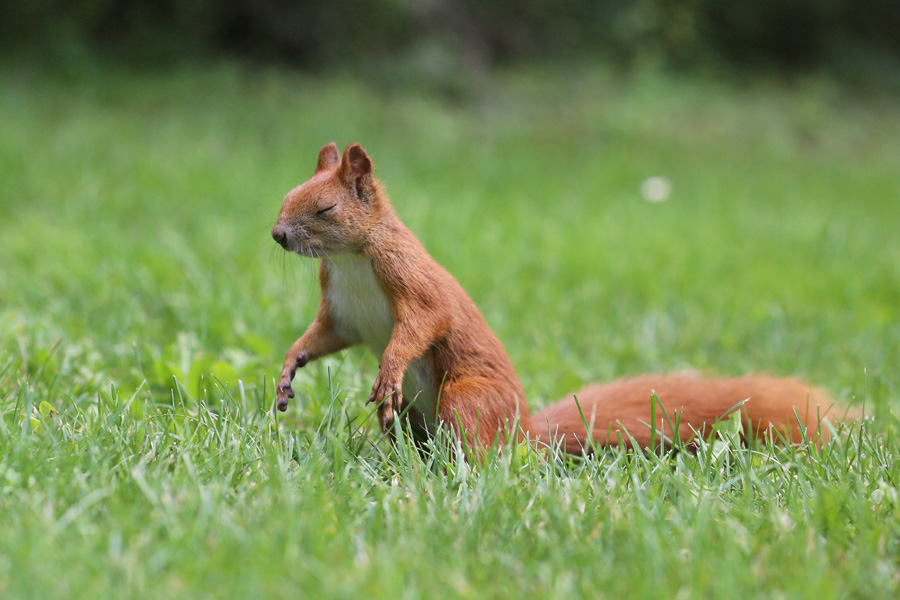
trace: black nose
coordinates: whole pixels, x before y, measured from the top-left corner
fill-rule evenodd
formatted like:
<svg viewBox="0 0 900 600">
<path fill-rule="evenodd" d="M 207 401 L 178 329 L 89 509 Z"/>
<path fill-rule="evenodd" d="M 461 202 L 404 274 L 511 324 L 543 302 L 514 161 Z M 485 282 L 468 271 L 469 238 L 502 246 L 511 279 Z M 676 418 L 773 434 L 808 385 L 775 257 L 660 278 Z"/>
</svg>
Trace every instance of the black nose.
<svg viewBox="0 0 900 600">
<path fill-rule="evenodd" d="M 276 224 L 272 230 L 272 236 L 275 241 L 284 248 L 288 247 L 287 246 L 287 227 L 280 224 Z"/>
</svg>

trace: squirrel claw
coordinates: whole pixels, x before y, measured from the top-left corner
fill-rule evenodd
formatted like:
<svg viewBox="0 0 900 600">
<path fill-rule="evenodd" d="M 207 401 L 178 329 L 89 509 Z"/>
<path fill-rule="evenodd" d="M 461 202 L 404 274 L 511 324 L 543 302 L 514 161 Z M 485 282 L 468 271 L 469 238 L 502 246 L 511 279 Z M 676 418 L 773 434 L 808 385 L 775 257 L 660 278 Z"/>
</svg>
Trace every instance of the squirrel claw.
<svg viewBox="0 0 900 600">
<path fill-rule="evenodd" d="M 379 375 L 374 384 L 370 396 L 368 397 L 367 404 L 374 402 L 380 403 L 383 406 L 389 406 L 395 410 L 399 410 L 402 405 L 402 380 L 395 383 L 388 383 L 388 378 Z"/>
<path fill-rule="evenodd" d="M 395 419 L 395 415 L 391 406 L 386 402 L 379 411 L 379 420 L 382 427 L 382 430 L 386 432 L 392 429 Z"/>
<path fill-rule="evenodd" d="M 294 398 L 295 395 L 290 383 L 287 381 L 283 380 L 279 382 L 276 388 L 276 406 L 278 410 L 282 412 L 286 411 L 288 404 L 288 400 Z"/>
<path fill-rule="evenodd" d="M 383 431 L 387 432 L 391 430 L 398 414 L 402 407 L 403 402 L 402 391 L 402 377 L 398 379 L 386 376 L 380 373 L 373 386 L 372 392 L 367 400 L 367 404 L 374 402 L 378 405 L 377 410 L 378 419 L 381 425 Z"/>
</svg>

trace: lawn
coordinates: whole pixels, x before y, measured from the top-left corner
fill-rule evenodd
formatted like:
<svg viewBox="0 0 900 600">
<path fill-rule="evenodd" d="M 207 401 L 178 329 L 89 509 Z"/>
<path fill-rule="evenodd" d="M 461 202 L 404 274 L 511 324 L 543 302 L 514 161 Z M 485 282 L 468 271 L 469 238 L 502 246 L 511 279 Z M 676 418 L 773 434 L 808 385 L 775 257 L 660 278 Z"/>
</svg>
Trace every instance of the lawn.
<svg viewBox="0 0 900 600">
<path fill-rule="evenodd" d="M 527 598 L 888 598 L 900 591 L 900 301 L 900 102 L 856 95 L 817 78 L 793 83 L 712 80 L 643 74 L 622 78 L 598 69 L 505 72 L 469 98 L 440 98 L 417 90 L 224 64 L 141 74 L 94 71 L 61 77 L 6 63 L 0 72 L 0 596 L 5 598 Z M 586 383 L 630 374 L 691 368 L 725 375 L 757 371 L 801 376 L 875 417 L 821 448 L 742 447 L 729 438 L 693 453 L 605 453 L 586 463 L 541 458 L 520 447 L 476 467 L 454 460 L 441 447 L 424 457 L 381 441 L 365 407 L 378 359 L 353 349 L 298 372 L 295 400 L 286 414 L 272 414 L 273 385 L 286 349 L 312 318 L 318 297 L 314 261 L 284 254 L 269 235 L 284 194 L 311 174 L 322 143 L 364 144 L 402 219 L 469 292 L 512 356 L 533 407 L 542 406 Z M 671 196 L 663 202 L 644 201 L 640 184 L 657 175 L 671 180 Z"/>
</svg>

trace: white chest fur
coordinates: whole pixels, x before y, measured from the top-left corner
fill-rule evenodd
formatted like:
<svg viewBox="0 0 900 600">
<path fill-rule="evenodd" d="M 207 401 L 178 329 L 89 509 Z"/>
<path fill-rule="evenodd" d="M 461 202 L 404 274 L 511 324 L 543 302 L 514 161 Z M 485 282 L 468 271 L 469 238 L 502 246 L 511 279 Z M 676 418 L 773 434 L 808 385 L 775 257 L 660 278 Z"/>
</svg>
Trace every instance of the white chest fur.
<svg viewBox="0 0 900 600">
<path fill-rule="evenodd" d="M 332 255 L 323 261 L 329 274 L 327 298 L 330 306 L 330 315 L 340 336 L 352 344 L 363 344 L 380 359 L 391 338 L 394 320 L 388 300 L 373 271 L 370 259 L 350 254 Z M 404 377 L 403 394 L 407 401 L 415 400 L 415 407 L 429 422 L 434 423 L 435 384 L 430 365 L 420 358 L 411 362 Z"/>
<path fill-rule="evenodd" d="M 349 342 L 363 344 L 379 357 L 384 350 L 390 339 L 394 321 L 387 298 L 375 277 L 370 259 L 348 254 L 331 256 L 324 261 L 329 273 L 329 282 L 327 296 L 332 317 L 338 334 Z"/>
</svg>

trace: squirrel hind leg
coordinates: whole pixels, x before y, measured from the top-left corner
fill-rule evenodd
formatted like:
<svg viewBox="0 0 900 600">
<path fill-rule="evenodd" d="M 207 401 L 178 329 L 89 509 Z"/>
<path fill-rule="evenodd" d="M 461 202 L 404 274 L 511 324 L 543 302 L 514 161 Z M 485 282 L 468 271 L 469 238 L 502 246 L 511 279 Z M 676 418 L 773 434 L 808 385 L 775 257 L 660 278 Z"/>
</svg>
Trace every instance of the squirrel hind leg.
<svg viewBox="0 0 900 600">
<path fill-rule="evenodd" d="M 438 401 L 437 414 L 438 420 L 446 426 L 470 448 L 480 452 L 490 447 L 496 442 L 501 446 L 505 443 L 507 436 L 515 429 L 520 440 L 526 438 L 521 432 L 531 430 L 531 418 L 524 398 L 518 398 L 516 393 L 486 378 L 470 377 L 456 380 L 445 384 L 442 389 Z"/>
</svg>

